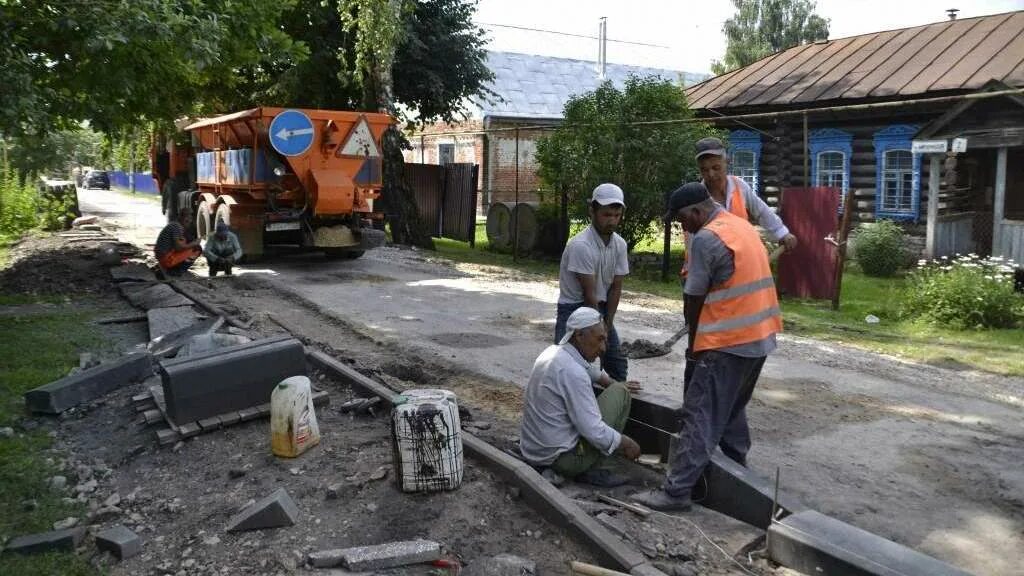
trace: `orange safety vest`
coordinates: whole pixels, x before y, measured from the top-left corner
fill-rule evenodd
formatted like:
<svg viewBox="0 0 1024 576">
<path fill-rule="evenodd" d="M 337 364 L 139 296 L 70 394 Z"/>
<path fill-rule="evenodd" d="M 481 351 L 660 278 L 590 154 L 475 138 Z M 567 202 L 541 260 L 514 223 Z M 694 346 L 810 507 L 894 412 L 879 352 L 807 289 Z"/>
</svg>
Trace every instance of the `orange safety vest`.
<svg viewBox="0 0 1024 576">
<path fill-rule="evenodd" d="M 728 188 L 726 199 L 724 206 L 728 206 L 727 211 L 745 220 L 749 220 L 749 216 L 746 209 L 745 200 L 740 183 L 740 178 L 734 175 L 730 175 L 726 177 L 731 180 L 733 184 L 732 191 L 732 200 L 730 203 Z M 680 276 L 685 278 L 687 274 L 687 267 L 689 259 L 689 238 L 684 230 L 684 242 L 686 250 L 684 252 L 684 264 L 680 271 Z"/>
<path fill-rule="evenodd" d="M 734 273 L 725 283 L 713 287 L 706 297 L 700 314 L 693 351 L 697 351 L 723 348 L 757 341 L 782 331 L 782 324 L 779 304 L 766 250 L 757 231 L 744 219 L 724 211 L 703 227 L 716 235 L 734 255 Z"/>
</svg>

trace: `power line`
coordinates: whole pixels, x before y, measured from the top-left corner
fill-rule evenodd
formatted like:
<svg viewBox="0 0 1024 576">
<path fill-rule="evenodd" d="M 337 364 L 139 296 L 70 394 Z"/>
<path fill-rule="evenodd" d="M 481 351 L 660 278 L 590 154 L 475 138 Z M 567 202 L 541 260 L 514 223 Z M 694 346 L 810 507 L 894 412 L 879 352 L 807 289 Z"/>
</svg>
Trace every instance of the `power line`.
<svg viewBox="0 0 1024 576">
<path fill-rule="evenodd" d="M 478 24 L 482 26 L 488 26 L 538 32 L 566 36 L 596 40 L 600 37 L 594 36 L 549 30 L 527 27 L 511 25 L 488 23 L 479 22 Z M 670 47 L 661 45 L 646 43 L 612 39 L 608 38 L 606 42 L 610 42 L 666 49 L 670 49 Z"/>
</svg>

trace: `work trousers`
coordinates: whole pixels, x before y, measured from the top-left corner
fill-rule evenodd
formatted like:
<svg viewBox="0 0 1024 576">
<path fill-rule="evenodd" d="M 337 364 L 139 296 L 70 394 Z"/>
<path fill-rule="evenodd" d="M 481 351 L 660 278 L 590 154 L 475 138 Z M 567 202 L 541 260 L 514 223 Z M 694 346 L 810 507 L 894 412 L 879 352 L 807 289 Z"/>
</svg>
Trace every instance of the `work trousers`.
<svg viewBox="0 0 1024 576">
<path fill-rule="evenodd" d="M 714 350 L 703 352 L 696 362 L 684 394 L 683 419 L 679 439 L 670 458 L 670 467 L 663 489 L 673 497 L 688 498 L 717 446 L 721 447 L 723 454 L 744 466 L 751 442 L 745 409 L 752 395 L 766 357 L 748 358 Z"/>
<path fill-rule="evenodd" d="M 620 341 L 614 325 L 609 330 L 607 336 L 606 351 L 601 357 L 601 367 L 613 380 L 623 382 L 627 380 L 628 366 L 628 359 L 622 354 Z M 559 303 L 557 309 L 554 344 L 558 344 L 566 331 L 566 324 L 569 316 L 577 309 L 584 306 L 584 303 L 563 304 Z M 601 302 L 598 309 L 603 318 L 606 313 L 606 303 Z"/>
<path fill-rule="evenodd" d="M 622 432 L 628 419 L 630 408 L 630 393 L 624 384 L 620 382 L 615 382 L 598 395 L 597 401 L 603 422 L 617 431 Z M 572 479 L 588 470 L 604 459 L 605 455 L 582 437 L 574 448 L 559 455 L 556 460 L 552 463 L 551 468 L 560 475 Z"/>
</svg>

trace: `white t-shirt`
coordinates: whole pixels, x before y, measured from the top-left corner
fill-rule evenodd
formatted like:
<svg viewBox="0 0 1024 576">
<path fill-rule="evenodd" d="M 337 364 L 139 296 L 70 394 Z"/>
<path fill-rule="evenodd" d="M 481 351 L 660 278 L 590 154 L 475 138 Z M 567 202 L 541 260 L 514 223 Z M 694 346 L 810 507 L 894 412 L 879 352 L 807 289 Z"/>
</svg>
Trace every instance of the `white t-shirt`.
<svg viewBox="0 0 1024 576">
<path fill-rule="evenodd" d="M 623 238 L 614 232 L 607 246 L 592 225 L 569 240 L 561 256 L 559 279 L 560 294 L 558 304 L 573 304 L 585 302 L 582 286 L 575 274 L 591 275 L 595 278 L 596 301 L 601 302 L 606 301 L 608 291 L 615 276 L 626 276 L 629 272 L 627 246 Z"/>
</svg>

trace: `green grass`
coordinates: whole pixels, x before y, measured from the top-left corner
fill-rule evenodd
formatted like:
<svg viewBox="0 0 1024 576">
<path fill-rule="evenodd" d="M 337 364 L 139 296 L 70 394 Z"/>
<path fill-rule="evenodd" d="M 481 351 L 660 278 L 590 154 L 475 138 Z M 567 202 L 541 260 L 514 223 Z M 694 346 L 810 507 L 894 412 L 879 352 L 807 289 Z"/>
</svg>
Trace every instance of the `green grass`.
<svg viewBox="0 0 1024 576">
<path fill-rule="evenodd" d="M 786 333 L 840 343 L 911 360 L 947 366 L 977 369 L 1005 375 L 1024 376 L 1024 329 L 961 331 L 900 319 L 898 309 L 904 285 L 903 278 L 871 278 L 862 274 L 856 266 L 850 265 L 844 273 L 839 311 L 832 311 L 828 301 L 784 299 L 782 303 Z M 477 224 L 476 249 L 470 249 L 467 243 L 435 238 L 439 255 L 458 262 L 492 265 L 532 273 L 549 280 L 557 280 L 558 262 L 521 258 L 515 263 L 510 255 L 488 251 L 484 224 Z M 677 274 L 682 252 L 678 235 L 673 235 L 668 280 L 663 282 L 658 265 L 635 271 L 624 280 L 624 290 L 679 300 L 681 295 Z M 663 238 L 657 237 L 641 243 L 634 252 L 661 255 Z M 880 317 L 879 324 L 867 324 L 864 319 L 869 315 Z"/>
<path fill-rule="evenodd" d="M 23 415 L 23 392 L 61 377 L 78 364 L 78 352 L 97 348 L 101 342 L 87 323 L 88 317 L 67 305 L 55 307 L 53 313 L 36 313 L 19 318 L 12 316 L 0 316 L 0 331 L 4 336 L 0 341 L 0 427 L 13 426 Z M 63 503 L 60 495 L 50 491 L 46 484 L 48 478 L 60 472 L 48 460 L 52 441 L 45 431 L 22 432 L 15 426 L 16 436 L 0 439 L 0 542 L 15 535 L 51 530 L 54 522 L 70 516 L 83 517 L 85 511 L 83 505 Z M 98 573 L 85 559 L 69 553 L 55 553 L 40 556 L 22 557 L 11 555 L 0 556 L 0 574 L 35 575 L 63 574 L 84 575 Z M 40 301 L 18 295 L 0 295 L 0 306 L 13 306 Z M 27 510 L 23 503 L 33 499 L 38 507 L 34 510 Z"/>
</svg>

